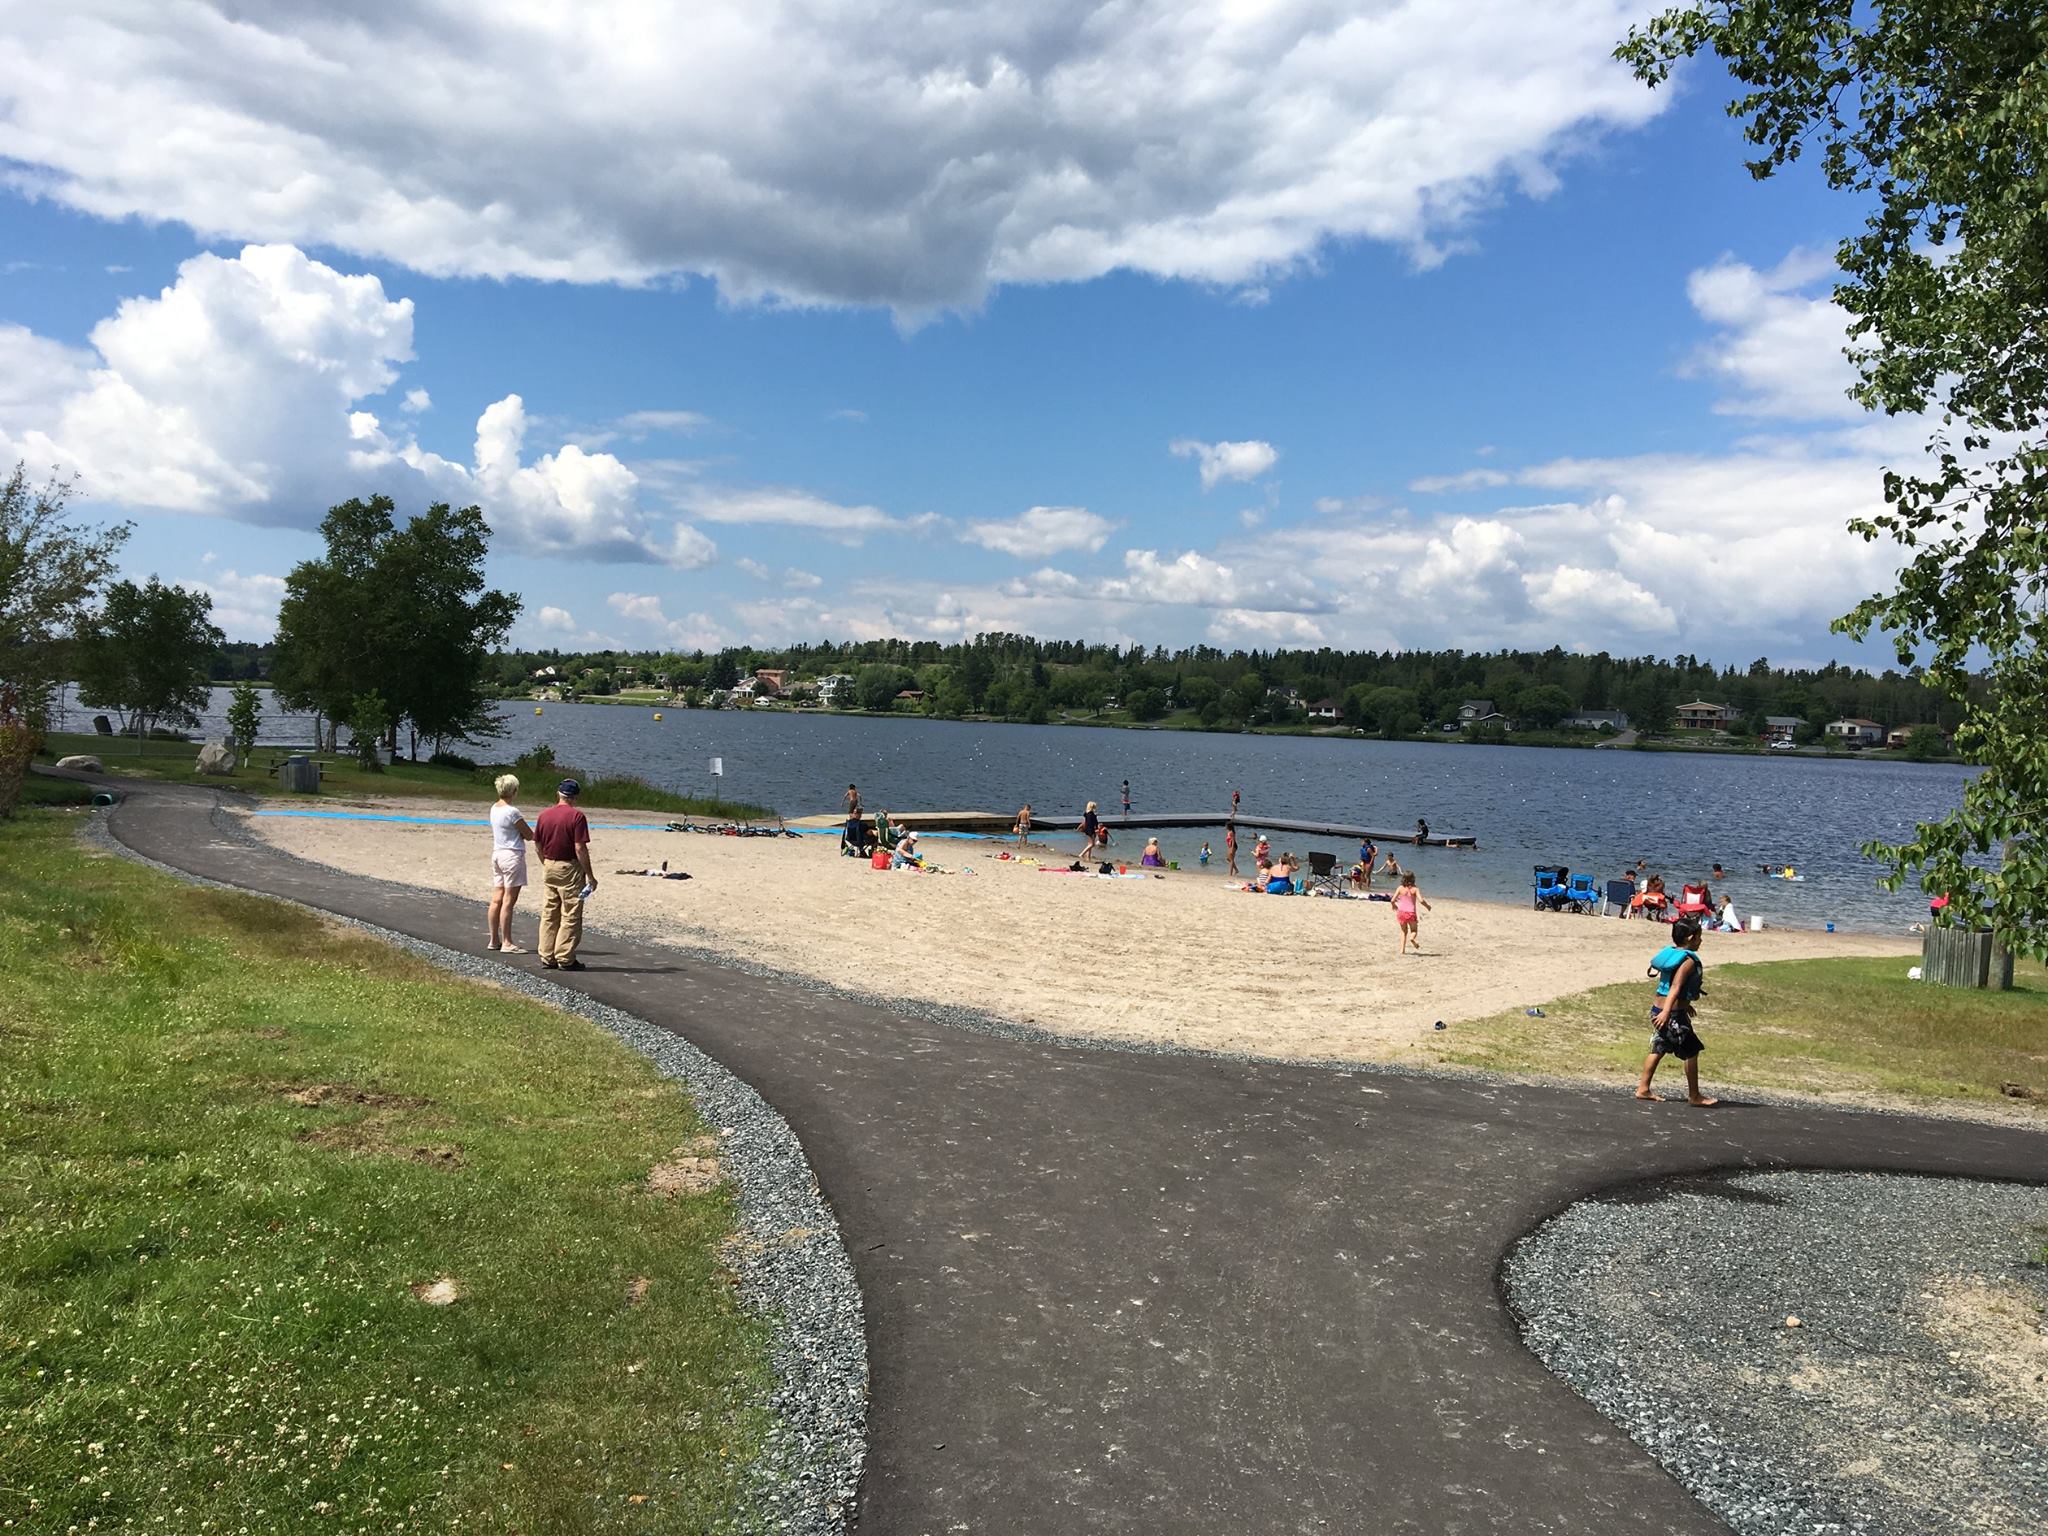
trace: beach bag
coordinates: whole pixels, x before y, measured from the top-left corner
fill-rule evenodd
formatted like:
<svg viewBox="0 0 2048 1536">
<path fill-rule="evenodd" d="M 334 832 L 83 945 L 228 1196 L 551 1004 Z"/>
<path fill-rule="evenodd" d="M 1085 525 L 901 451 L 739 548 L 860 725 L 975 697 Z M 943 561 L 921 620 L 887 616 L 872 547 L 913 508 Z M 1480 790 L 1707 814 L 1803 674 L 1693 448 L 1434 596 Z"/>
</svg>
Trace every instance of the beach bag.
<svg viewBox="0 0 2048 1536">
<path fill-rule="evenodd" d="M 891 856 L 886 850 L 876 849 L 870 860 L 872 869 L 881 870 L 888 870 L 891 865 Z"/>
</svg>

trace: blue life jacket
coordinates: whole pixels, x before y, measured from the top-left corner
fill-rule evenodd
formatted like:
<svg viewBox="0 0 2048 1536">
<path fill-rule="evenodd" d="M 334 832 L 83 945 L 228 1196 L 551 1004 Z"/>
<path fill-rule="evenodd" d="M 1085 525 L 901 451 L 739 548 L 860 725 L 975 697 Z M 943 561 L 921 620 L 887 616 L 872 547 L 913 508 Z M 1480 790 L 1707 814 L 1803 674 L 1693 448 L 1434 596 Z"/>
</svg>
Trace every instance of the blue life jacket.
<svg viewBox="0 0 2048 1536">
<path fill-rule="evenodd" d="M 1687 959 L 1695 961 L 1695 967 L 1686 982 L 1680 1001 L 1689 1002 L 1696 999 L 1703 990 L 1703 965 L 1696 951 L 1676 945 L 1668 945 L 1653 955 L 1650 965 L 1650 972 L 1659 978 L 1655 996 L 1662 998 L 1669 996 L 1675 975 Z"/>
</svg>

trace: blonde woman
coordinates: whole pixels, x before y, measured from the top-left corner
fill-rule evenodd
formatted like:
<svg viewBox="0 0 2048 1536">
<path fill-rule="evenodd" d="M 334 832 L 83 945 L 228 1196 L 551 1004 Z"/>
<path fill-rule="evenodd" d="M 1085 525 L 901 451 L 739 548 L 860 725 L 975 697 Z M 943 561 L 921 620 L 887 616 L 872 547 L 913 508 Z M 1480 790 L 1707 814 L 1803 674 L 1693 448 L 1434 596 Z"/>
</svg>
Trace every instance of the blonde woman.
<svg viewBox="0 0 2048 1536">
<path fill-rule="evenodd" d="M 488 916 L 489 930 L 487 950 L 523 954 L 525 949 L 511 939 L 510 925 L 520 890 L 528 881 L 525 843 L 533 840 L 534 831 L 513 802 L 519 791 L 519 780 L 511 774 L 502 774 L 493 782 L 497 798 L 488 815 L 492 831 L 492 874 Z"/>
</svg>

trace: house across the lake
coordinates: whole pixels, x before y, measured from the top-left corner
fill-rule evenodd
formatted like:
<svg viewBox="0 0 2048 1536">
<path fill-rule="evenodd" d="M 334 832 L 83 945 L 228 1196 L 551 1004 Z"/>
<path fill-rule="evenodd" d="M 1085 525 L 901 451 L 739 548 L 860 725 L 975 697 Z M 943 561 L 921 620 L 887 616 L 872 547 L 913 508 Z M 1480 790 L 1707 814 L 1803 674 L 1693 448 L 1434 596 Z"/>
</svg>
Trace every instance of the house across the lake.
<svg viewBox="0 0 2048 1536">
<path fill-rule="evenodd" d="M 1308 708 L 1309 719 L 1333 722 L 1341 719 L 1342 715 L 1341 705 L 1335 698 L 1326 698 L 1316 702 Z"/>
<path fill-rule="evenodd" d="M 1563 729 L 1590 730 L 1611 729 L 1618 732 L 1628 729 L 1628 717 L 1625 711 L 1617 709 L 1591 709 L 1576 711 L 1565 716 L 1559 722 Z"/>
<path fill-rule="evenodd" d="M 1895 749 L 1903 748 L 1914 731 L 1922 729 L 1933 729 L 1940 735 L 1945 745 L 1949 743 L 1949 733 L 1936 726 L 1923 723 L 1917 723 L 1895 727 L 1886 733 L 1885 743 L 1888 748 Z"/>
<path fill-rule="evenodd" d="M 1468 699 L 1461 704 L 1458 711 L 1458 719 L 1461 724 L 1467 724 L 1485 720 L 1499 719 L 1499 716 L 1491 699 Z"/>
<path fill-rule="evenodd" d="M 1825 734 L 1833 741 L 1846 746 L 1858 747 L 1878 745 L 1883 742 L 1885 735 L 1884 728 L 1877 722 L 1861 717 L 1846 717 L 1829 723 L 1825 728 Z"/>
<path fill-rule="evenodd" d="M 1778 716 L 1764 716 L 1765 729 L 1763 735 L 1766 740 L 1773 742 L 1793 742 L 1799 729 L 1804 723 L 1800 717 Z"/>
<path fill-rule="evenodd" d="M 1676 710 L 1679 729 L 1695 731 L 1726 731 L 1737 716 L 1730 705 L 1697 700 L 1680 706 Z"/>
</svg>

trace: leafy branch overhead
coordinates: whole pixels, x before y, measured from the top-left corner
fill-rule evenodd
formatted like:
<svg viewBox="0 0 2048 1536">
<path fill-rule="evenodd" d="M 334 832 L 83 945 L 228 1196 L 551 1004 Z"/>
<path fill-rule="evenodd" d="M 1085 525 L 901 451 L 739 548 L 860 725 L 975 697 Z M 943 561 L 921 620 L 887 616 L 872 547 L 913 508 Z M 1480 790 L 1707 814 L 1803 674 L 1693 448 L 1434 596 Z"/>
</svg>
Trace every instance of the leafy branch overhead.
<svg viewBox="0 0 2048 1536">
<path fill-rule="evenodd" d="M 1955 812 L 1898 844 L 1870 844 L 1896 886 L 1916 873 L 1924 889 L 1954 897 L 1949 911 L 1986 914 L 2003 943 L 2032 953 L 2048 943 L 2048 539 L 2048 8 L 1936 0 L 1724 0 L 1678 7 L 1633 31 L 1616 53 L 1652 86 L 1664 83 L 1679 60 L 1710 50 L 1741 88 L 1728 107 L 1757 151 L 1750 171 L 1767 178 L 1816 149 L 1827 185 L 1860 201 L 1865 223 L 1839 244 L 1837 301 L 1850 317 L 1850 356 L 1861 376 L 1853 395 L 1872 411 L 1929 417 L 1926 457 L 1885 472 L 1882 510 L 1849 525 L 1866 539 L 1891 538 L 1904 553 L 1896 589 L 1869 597 L 1835 625 L 1858 639 L 1876 630 L 1891 637 L 1902 663 L 1922 662 L 1928 681 L 1959 700 L 1975 664 L 1989 684 L 1958 730 L 1958 745 L 1983 766 Z"/>
</svg>

